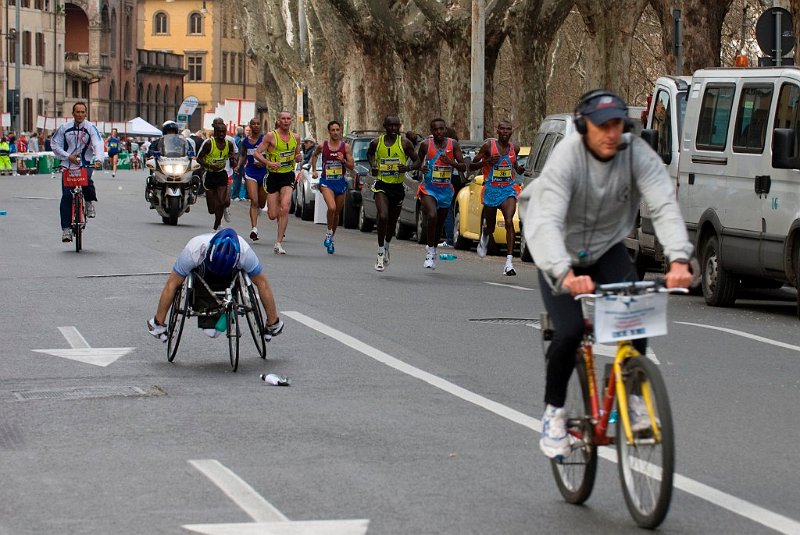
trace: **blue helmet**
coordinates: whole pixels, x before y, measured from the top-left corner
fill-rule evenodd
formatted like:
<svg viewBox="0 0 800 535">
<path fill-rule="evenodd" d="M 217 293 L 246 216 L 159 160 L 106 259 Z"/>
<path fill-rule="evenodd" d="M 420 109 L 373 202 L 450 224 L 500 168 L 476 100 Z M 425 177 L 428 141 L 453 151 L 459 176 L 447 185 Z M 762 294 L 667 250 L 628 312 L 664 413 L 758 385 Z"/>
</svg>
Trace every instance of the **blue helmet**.
<svg viewBox="0 0 800 535">
<path fill-rule="evenodd" d="M 226 275 L 232 272 L 238 262 L 240 253 L 240 246 L 237 234 L 232 228 L 225 228 L 220 230 L 214 235 L 210 241 L 205 260 L 206 267 L 213 273 L 217 275 Z"/>
</svg>

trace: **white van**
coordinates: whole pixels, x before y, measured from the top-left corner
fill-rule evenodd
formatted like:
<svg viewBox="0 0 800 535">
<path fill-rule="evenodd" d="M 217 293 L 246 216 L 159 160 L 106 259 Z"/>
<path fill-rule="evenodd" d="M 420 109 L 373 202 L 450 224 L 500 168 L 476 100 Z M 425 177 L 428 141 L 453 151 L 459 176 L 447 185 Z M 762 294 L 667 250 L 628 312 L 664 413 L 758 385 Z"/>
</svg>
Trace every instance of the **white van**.
<svg viewBox="0 0 800 535">
<path fill-rule="evenodd" d="M 713 306 L 729 306 L 734 304 L 738 287 L 779 287 L 785 283 L 797 286 L 800 248 L 800 77 L 800 67 L 776 68 L 719 68 L 699 70 L 690 78 L 662 77 L 657 81 L 643 136 L 661 156 L 675 182 L 679 202 L 702 269 L 702 287 L 706 302 Z M 636 245 L 641 256 L 658 261 L 660 252 L 644 209 Z"/>
</svg>

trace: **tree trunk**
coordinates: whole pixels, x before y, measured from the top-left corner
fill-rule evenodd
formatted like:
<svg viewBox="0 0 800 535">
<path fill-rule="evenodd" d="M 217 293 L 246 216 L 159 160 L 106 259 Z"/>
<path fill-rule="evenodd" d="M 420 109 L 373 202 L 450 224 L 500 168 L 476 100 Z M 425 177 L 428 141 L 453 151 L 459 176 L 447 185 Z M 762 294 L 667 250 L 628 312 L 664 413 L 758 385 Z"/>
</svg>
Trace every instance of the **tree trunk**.
<svg viewBox="0 0 800 535">
<path fill-rule="evenodd" d="M 517 61 L 520 68 L 514 69 L 513 86 L 522 89 L 517 92 L 513 107 L 514 139 L 526 142 L 532 141 L 539 124 L 546 113 L 547 92 L 548 52 L 555 36 L 573 6 L 573 0 L 555 0 L 535 1 L 529 0 L 509 23 L 509 41 L 513 56 Z"/>
<path fill-rule="evenodd" d="M 722 24 L 733 0 L 681 0 L 679 3 L 682 10 L 683 56 L 683 75 L 690 75 L 700 68 L 720 66 Z M 672 9 L 677 6 L 675 0 L 648 0 L 657 14 L 662 26 L 662 44 L 664 52 L 666 73 L 676 74 L 673 44 L 674 35 L 672 17 Z"/>
</svg>

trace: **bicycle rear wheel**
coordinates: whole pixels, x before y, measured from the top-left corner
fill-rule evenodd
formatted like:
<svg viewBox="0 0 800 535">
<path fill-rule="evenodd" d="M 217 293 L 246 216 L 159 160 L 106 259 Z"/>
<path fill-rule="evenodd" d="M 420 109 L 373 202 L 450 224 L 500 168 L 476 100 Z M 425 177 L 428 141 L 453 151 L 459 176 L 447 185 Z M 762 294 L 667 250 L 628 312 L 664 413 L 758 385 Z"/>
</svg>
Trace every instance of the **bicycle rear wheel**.
<svg viewBox="0 0 800 535">
<path fill-rule="evenodd" d="M 586 368 L 583 356 L 579 350 L 574 372 L 569 380 L 568 395 L 565 406 L 567 413 L 567 431 L 572 440 L 572 448 L 570 453 L 565 459 L 551 459 L 552 471 L 560 492 L 567 503 L 580 504 L 586 501 L 592 492 L 597 470 L 597 447 L 594 441 L 594 432 L 591 420 L 591 409 Z"/>
<path fill-rule="evenodd" d="M 240 333 L 238 320 L 238 316 L 234 307 L 230 307 L 225 313 L 227 317 L 227 335 L 229 348 L 230 362 L 234 373 L 238 370 L 239 355 L 239 347 Z"/>
<path fill-rule="evenodd" d="M 180 341 L 185 320 L 188 309 L 189 291 L 187 284 L 183 283 L 177 290 L 172 302 L 171 308 L 168 320 L 168 329 L 167 356 L 168 362 L 172 362 L 175 358 Z"/>
<path fill-rule="evenodd" d="M 245 315 L 248 325 L 250 331 L 258 352 L 262 359 L 266 359 L 266 343 L 264 339 L 264 319 L 258 294 L 255 288 L 243 274 L 239 287 L 240 295 L 239 301 L 244 305 Z"/>
<path fill-rule="evenodd" d="M 623 367 L 622 379 L 628 401 L 633 396 L 642 396 L 645 401 L 650 398 L 653 412 L 647 414 L 651 423 L 655 416 L 655 425 L 634 434 L 633 444 L 627 442 L 621 418 L 617 424 L 617 442 L 619 473 L 626 504 L 633 518 L 640 527 L 652 529 L 658 526 L 666 516 L 672 495 L 675 457 L 674 432 L 670 406 L 666 387 L 657 366 L 647 358 L 641 356 L 628 359 Z"/>
<path fill-rule="evenodd" d="M 73 195 L 72 216 L 72 228 L 76 252 L 80 252 L 82 248 L 83 212 L 84 209 L 83 204 L 83 197 L 79 194 Z"/>
</svg>

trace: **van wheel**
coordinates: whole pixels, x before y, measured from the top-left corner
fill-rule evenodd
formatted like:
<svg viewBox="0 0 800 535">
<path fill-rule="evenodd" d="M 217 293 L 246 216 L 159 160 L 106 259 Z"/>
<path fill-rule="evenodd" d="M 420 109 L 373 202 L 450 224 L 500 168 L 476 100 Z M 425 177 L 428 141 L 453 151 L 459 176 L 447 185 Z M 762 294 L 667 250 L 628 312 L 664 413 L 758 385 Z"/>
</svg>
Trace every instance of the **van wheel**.
<svg viewBox="0 0 800 535">
<path fill-rule="evenodd" d="M 737 279 L 720 267 L 719 239 L 715 236 L 711 236 L 706 241 L 703 248 L 702 281 L 703 295 L 706 303 L 711 306 L 728 307 L 733 305 L 736 299 Z"/>
</svg>

